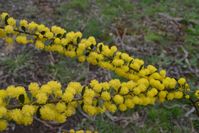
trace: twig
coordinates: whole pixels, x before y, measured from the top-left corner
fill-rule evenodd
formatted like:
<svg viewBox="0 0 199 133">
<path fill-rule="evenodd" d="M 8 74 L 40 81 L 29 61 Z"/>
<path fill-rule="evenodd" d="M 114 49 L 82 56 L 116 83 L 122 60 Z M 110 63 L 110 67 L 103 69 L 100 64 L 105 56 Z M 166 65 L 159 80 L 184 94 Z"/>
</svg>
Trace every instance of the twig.
<svg viewBox="0 0 199 133">
<path fill-rule="evenodd" d="M 187 117 L 196 110 L 195 109 L 193 106 L 192 109 L 187 112 L 184 116 Z"/>
<path fill-rule="evenodd" d="M 51 129 L 55 129 L 55 128 L 51 126 L 51 125 L 44 121 L 43 121 L 40 119 L 36 117 L 34 117 L 34 119 L 43 124 L 47 127 Z"/>
</svg>

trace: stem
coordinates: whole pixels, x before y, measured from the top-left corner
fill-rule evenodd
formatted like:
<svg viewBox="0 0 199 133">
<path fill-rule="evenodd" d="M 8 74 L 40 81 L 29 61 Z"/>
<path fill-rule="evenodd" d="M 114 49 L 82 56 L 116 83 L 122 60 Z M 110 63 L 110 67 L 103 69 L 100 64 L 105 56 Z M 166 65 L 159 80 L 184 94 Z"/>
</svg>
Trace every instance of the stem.
<svg viewBox="0 0 199 133">
<path fill-rule="evenodd" d="M 196 110 L 197 115 L 199 116 L 199 110 L 196 104 L 199 100 L 195 101 L 192 101 L 194 100 L 190 98 L 190 100 L 192 104 Z"/>
</svg>

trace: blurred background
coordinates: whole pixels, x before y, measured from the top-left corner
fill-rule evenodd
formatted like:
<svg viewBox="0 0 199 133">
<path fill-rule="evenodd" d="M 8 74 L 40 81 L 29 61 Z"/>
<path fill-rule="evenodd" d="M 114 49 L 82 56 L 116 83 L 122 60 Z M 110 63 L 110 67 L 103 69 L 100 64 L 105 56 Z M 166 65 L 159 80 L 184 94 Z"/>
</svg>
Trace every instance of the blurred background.
<svg viewBox="0 0 199 133">
<path fill-rule="evenodd" d="M 0 0 L 0 12 L 7 12 L 16 19 L 25 19 L 50 26 L 57 25 L 62 27 L 69 31 L 82 31 L 84 37 L 95 36 L 98 42 L 103 42 L 109 45 L 117 45 L 121 51 L 124 51 L 135 57 L 142 58 L 148 64 L 152 64 L 156 66 L 160 69 L 166 69 L 168 75 L 177 78 L 181 76 L 186 77 L 193 90 L 199 88 L 199 0 Z M 94 118 L 87 118 L 80 113 L 68 120 L 65 124 L 59 125 L 52 123 L 48 123 L 49 127 L 37 119 L 31 126 L 25 127 L 12 124 L 7 132 L 12 133 L 36 133 L 47 133 L 58 132 L 60 128 L 68 129 L 76 127 L 76 129 L 93 129 L 97 130 L 101 133 L 164 133 L 197 133 L 199 130 L 199 120 L 194 113 L 191 112 L 192 107 L 183 101 L 179 102 L 172 101 L 159 105 L 144 107 L 137 107 L 124 113 L 117 113 L 113 116 L 102 115 Z M 6 45 L 0 39 L 0 88 L 4 88 L 10 84 L 27 86 L 31 82 L 45 83 L 50 80 L 58 80 L 64 85 L 71 81 L 78 81 L 84 84 L 88 83 L 92 79 L 97 79 L 101 81 L 106 81 L 112 78 L 119 78 L 125 80 L 111 72 L 102 69 L 85 63 L 83 64 L 78 63 L 76 59 L 71 59 L 53 53 L 49 53 L 37 50 L 32 47 L 28 47 L 15 45 Z"/>
</svg>

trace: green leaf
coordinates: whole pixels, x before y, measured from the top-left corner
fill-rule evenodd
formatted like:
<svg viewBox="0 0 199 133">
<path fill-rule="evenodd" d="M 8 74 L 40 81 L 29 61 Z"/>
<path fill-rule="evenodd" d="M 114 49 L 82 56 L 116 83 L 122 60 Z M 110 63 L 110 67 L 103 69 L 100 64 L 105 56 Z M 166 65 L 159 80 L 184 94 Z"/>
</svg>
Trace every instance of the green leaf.
<svg viewBox="0 0 199 133">
<path fill-rule="evenodd" d="M 8 21 L 9 17 L 10 16 L 6 15 L 5 20 L 5 24 L 8 25 Z"/>
<path fill-rule="evenodd" d="M 24 94 L 20 94 L 22 95 L 19 95 L 18 100 L 19 98 L 20 103 L 24 104 L 25 98 Z"/>
<path fill-rule="evenodd" d="M 38 107 L 40 108 L 38 108 L 36 113 L 36 117 L 39 118 L 41 117 L 41 113 L 40 112 L 41 106 Z"/>
<path fill-rule="evenodd" d="M 21 29 L 24 31 L 26 31 L 26 28 L 23 26 L 21 26 Z"/>
</svg>

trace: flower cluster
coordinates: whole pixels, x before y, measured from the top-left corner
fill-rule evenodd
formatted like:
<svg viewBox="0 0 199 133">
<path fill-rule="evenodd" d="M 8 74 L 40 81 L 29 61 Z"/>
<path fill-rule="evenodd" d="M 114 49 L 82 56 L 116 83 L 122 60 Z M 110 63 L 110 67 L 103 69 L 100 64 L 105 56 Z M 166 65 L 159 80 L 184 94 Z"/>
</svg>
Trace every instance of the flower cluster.
<svg viewBox="0 0 199 133">
<path fill-rule="evenodd" d="M 78 130 L 70 129 L 69 131 L 65 131 L 62 133 L 99 133 L 97 131 L 85 130 Z"/>
<path fill-rule="evenodd" d="M 38 24 L 34 22 L 30 22 L 30 23 L 25 20 L 20 20 L 19 23 L 13 18 L 6 13 L 2 13 L 0 19 L 0 26 L 2 27 L 0 30 L 0 37 L 4 38 L 7 43 L 14 42 L 14 39 L 18 43 L 23 45 L 30 44 L 34 44 L 36 48 L 41 49 L 48 51 L 58 52 L 59 53 L 67 56 L 72 58 L 75 57 L 81 62 L 85 62 L 86 61 L 94 65 L 97 65 L 101 67 L 115 72 L 119 75 L 133 81 L 138 82 L 138 80 L 143 79 L 148 81 L 150 87 L 154 87 L 160 90 L 169 89 L 173 89 L 179 87 L 186 88 L 189 92 L 189 86 L 184 78 L 177 81 L 176 79 L 166 76 L 166 71 L 162 70 L 158 71 L 156 67 L 152 65 L 144 66 L 144 61 L 140 59 L 132 57 L 128 53 L 118 51 L 116 46 L 109 46 L 102 43 L 97 43 L 94 37 L 82 38 L 82 32 L 67 32 L 63 29 L 57 26 L 53 26 L 49 28 L 42 24 Z M 139 91 L 136 93 L 139 93 L 140 89 L 136 89 Z"/>
<path fill-rule="evenodd" d="M 33 44 L 38 49 L 55 52 L 73 58 L 77 58 L 79 62 L 86 62 L 113 71 L 120 76 L 124 77 L 130 81 L 126 82 L 122 82 L 118 79 L 113 79 L 109 81 L 100 83 L 96 80 L 92 80 L 86 87 L 77 82 L 70 82 L 64 90 L 58 81 L 51 81 L 41 86 L 36 83 L 30 83 L 27 91 L 23 86 L 9 86 L 6 88 L 0 90 L 0 130 L 7 128 L 7 121 L 13 121 L 18 124 L 27 125 L 31 124 L 35 115 L 40 118 L 49 121 L 55 121 L 59 123 L 66 122 L 67 118 L 75 114 L 78 108 L 82 109 L 86 114 L 91 116 L 106 112 L 126 111 L 126 110 L 134 108 L 135 105 L 139 105 L 144 106 L 154 104 L 157 102 L 163 102 L 167 100 L 181 99 L 183 98 L 190 99 L 190 87 L 185 78 L 176 79 L 167 76 L 165 70 L 158 70 L 155 66 L 151 65 L 145 66 L 143 60 L 132 57 L 127 53 L 118 51 L 117 46 L 108 46 L 101 42 L 97 43 L 95 38 L 91 36 L 87 38 L 83 38 L 81 32 L 68 32 L 60 27 L 56 26 L 49 28 L 42 24 L 38 24 L 34 22 L 29 22 L 25 20 L 20 20 L 18 21 L 11 17 L 6 13 L 2 13 L 0 16 L 0 38 L 4 39 L 6 43 L 10 44 L 16 42 L 23 45 Z M 195 90 L 195 97 L 199 99 L 199 91 Z"/>
<path fill-rule="evenodd" d="M 143 78 L 138 80 L 138 82 L 130 81 L 126 82 L 122 82 L 118 79 L 113 79 L 108 82 L 98 82 L 97 80 L 93 80 L 86 86 L 81 85 L 79 82 L 70 82 L 67 87 L 63 89 L 60 83 L 56 81 L 50 81 L 46 84 L 40 85 L 37 83 L 30 83 L 27 89 L 21 86 L 14 86 L 12 85 L 0 90 L 0 130 L 6 129 L 7 125 L 7 121 L 13 121 L 17 123 L 17 124 L 28 125 L 32 124 L 34 115 L 39 117 L 44 120 L 51 121 L 55 121 L 59 123 L 64 123 L 68 118 L 76 113 L 77 108 L 81 108 L 84 112 L 90 116 L 96 115 L 101 113 L 108 112 L 125 111 L 128 109 L 132 109 L 136 105 L 146 105 L 153 104 L 167 100 L 181 99 L 185 97 L 184 93 L 182 92 L 181 88 L 175 89 L 160 89 L 153 87 L 154 88 L 149 87 L 149 81 Z"/>
</svg>

